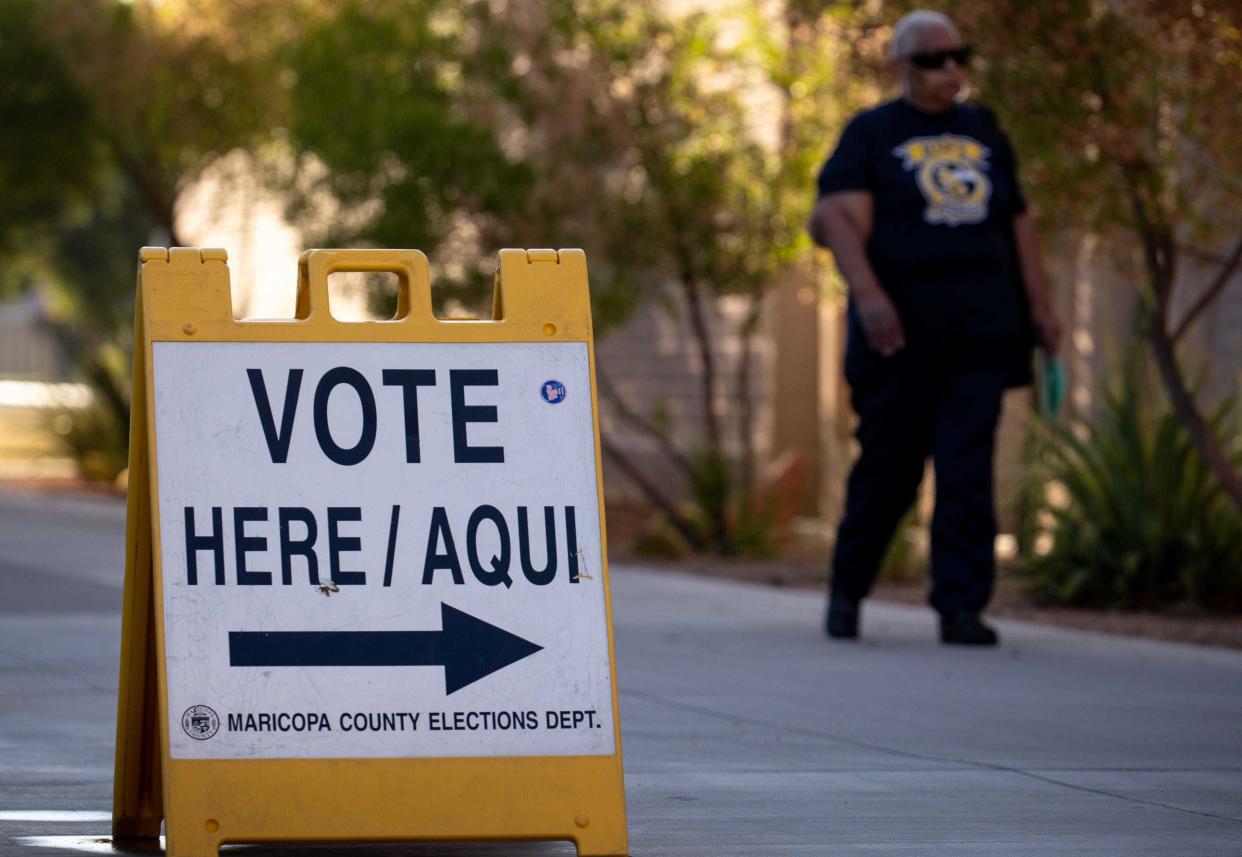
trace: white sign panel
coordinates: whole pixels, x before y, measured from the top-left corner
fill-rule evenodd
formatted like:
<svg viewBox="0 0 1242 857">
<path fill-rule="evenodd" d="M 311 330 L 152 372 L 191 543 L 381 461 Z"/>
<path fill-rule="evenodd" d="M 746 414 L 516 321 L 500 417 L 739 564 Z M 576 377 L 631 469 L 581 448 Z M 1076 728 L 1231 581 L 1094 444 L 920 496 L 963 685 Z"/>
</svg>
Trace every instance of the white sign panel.
<svg viewBox="0 0 1242 857">
<path fill-rule="evenodd" d="M 155 429 L 171 756 L 186 759 L 611 755 L 615 750 L 588 356 L 586 344 L 170 343 L 153 343 Z"/>
</svg>

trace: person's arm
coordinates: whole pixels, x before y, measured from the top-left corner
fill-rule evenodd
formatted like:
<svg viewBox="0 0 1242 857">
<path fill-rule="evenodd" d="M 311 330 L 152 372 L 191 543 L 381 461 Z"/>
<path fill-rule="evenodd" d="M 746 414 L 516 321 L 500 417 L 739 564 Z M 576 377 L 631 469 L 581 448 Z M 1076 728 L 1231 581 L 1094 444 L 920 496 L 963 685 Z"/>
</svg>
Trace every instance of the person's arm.
<svg viewBox="0 0 1242 857">
<path fill-rule="evenodd" d="M 1023 211 L 1014 216 L 1013 227 L 1024 287 L 1027 295 L 1032 323 L 1037 340 L 1049 353 L 1057 352 L 1062 334 L 1060 324 L 1052 305 L 1051 295 L 1039 247 L 1038 235 L 1034 221 L 1029 211 Z"/>
<path fill-rule="evenodd" d="M 890 356 L 905 346 L 903 327 L 895 308 L 880 284 L 866 255 L 866 244 L 871 232 L 873 215 L 873 200 L 871 192 L 850 190 L 831 193 L 820 199 L 811 216 L 809 230 L 813 241 L 831 251 L 837 266 L 845 280 L 868 343 L 883 356 Z"/>
</svg>

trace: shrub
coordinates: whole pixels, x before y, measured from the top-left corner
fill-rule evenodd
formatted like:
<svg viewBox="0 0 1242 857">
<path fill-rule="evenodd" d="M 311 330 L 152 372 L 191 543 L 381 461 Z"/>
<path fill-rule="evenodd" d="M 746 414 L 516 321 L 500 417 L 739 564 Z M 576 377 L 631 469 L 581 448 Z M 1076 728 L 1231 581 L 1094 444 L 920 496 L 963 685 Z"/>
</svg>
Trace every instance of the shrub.
<svg viewBox="0 0 1242 857">
<path fill-rule="evenodd" d="M 1039 435 L 1037 471 L 1043 482 L 1041 518 L 1051 526 L 1041 537 L 1047 543 L 1033 553 L 1026 563 L 1036 595 L 1045 600 L 1072 605 L 1156 608 L 1187 601 L 1212 609 L 1242 609 L 1242 518 L 1192 442 L 1186 430 L 1165 405 L 1154 415 L 1138 370 L 1132 367 L 1106 396 L 1097 420 L 1070 426 L 1044 426 Z M 1235 439 L 1231 453 L 1234 466 L 1242 466 L 1234 402 L 1226 401 L 1210 418 L 1218 436 Z"/>
<path fill-rule="evenodd" d="M 926 578 L 929 563 L 927 537 L 927 528 L 920 524 L 917 501 L 905 515 L 896 529 L 881 562 L 878 578 L 885 581 L 906 583 Z"/>
<path fill-rule="evenodd" d="M 83 407 L 62 410 L 55 414 L 55 431 L 66 451 L 73 459 L 82 478 L 95 482 L 113 482 L 126 467 L 128 459 L 128 446 L 127 427 L 119 424 L 113 411 L 102 404 L 99 397 L 95 397 Z"/>
<path fill-rule="evenodd" d="M 695 450 L 690 459 L 692 468 L 689 483 L 692 511 L 685 516 L 699 533 L 702 543 L 727 556 L 771 557 L 778 554 L 783 528 L 779 516 L 779 496 L 759 494 L 740 484 L 732 463 L 727 457 L 704 446 Z"/>
</svg>

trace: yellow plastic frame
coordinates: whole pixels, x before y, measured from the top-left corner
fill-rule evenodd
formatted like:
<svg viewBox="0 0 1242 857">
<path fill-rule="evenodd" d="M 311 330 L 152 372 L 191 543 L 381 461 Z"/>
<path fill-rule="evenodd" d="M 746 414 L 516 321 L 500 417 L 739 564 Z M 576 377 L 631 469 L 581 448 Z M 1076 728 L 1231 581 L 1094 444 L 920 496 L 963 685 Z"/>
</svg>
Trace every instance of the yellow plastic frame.
<svg viewBox="0 0 1242 857">
<path fill-rule="evenodd" d="M 226 251 L 217 249 L 147 247 L 140 251 L 136 310 L 125 583 L 113 813 L 114 840 L 156 839 L 165 820 L 168 857 L 210 857 L 224 842 L 537 839 L 574 841 L 580 855 L 626 855 L 628 851 L 610 588 L 608 579 L 594 349 L 585 254 L 579 250 L 503 250 L 499 253 L 491 321 L 444 321 L 433 317 L 427 258 L 417 250 L 309 250 L 300 257 L 295 319 L 241 322 L 234 319 Z M 592 389 L 603 578 L 616 736 L 615 754 L 608 756 L 398 759 L 182 760 L 169 756 L 166 670 L 151 363 L 152 342 L 586 342 Z M 397 314 L 393 320 L 360 323 L 335 321 L 329 313 L 327 277 L 336 271 L 385 271 L 399 275 Z"/>
</svg>

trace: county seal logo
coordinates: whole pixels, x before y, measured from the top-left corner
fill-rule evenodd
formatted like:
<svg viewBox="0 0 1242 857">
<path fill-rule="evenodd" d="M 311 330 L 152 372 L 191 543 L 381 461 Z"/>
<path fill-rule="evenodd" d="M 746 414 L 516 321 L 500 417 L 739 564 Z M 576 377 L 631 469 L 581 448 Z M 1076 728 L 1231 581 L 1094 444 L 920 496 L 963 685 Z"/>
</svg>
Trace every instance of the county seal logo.
<svg viewBox="0 0 1242 857">
<path fill-rule="evenodd" d="M 979 223 L 986 219 L 992 184 L 987 173 L 990 150 L 974 138 L 949 134 L 913 138 L 893 149 L 893 154 L 903 160 L 903 169 L 916 171 L 916 183 L 927 202 L 923 217 L 927 223 L 954 226 L 965 223 Z"/>
<path fill-rule="evenodd" d="M 218 716 L 214 710 L 208 706 L 202 705 L 193 705 L 184 712 L 181 722 L 183 730 L 189 737 L 200 741 L 212 738 L 218 731 L 220 724 Z"/>
</svg>

